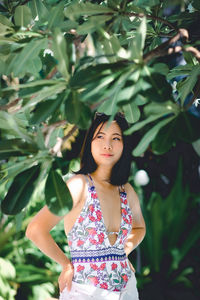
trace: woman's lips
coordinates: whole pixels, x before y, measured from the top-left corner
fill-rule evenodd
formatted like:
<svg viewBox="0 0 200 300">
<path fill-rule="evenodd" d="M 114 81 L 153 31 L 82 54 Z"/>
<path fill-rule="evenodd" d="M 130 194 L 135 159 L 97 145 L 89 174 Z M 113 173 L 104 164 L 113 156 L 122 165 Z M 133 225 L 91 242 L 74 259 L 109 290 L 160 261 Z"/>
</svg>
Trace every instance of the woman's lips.
<svg viewBox="0 0 200 300">
<path fill-rule="evenodd" d="M 109 157 L 114 156 L 111 154 L 101 154 L 102 156 Z"/>
</svg>

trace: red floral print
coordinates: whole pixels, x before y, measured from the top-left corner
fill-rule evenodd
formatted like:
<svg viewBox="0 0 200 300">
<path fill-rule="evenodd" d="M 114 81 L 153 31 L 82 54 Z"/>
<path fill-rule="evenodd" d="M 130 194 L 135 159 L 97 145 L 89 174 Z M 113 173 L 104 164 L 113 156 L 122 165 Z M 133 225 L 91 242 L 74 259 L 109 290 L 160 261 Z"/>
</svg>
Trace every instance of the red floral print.
<svg viewBox="0 0 200 300">
<path fill-rule="evenodd" d="M 92 205 L 89 205 L 89 210 L 90 212 L 94 212 L 94 205 L 90 204 Z"/>
<path fill-rule="evenodd" d="M 81 215 L 78 220 L 79 223 L 82 223 L 84 219 Z"/>
<path fill-rule="evenodd" d="M 117 264 L 113 263 L 112 264 L 112 270 L 115 270 L 117 268 Z"/>
<path fill-rule="evenodd" d="M 96 286 L 98 283 L 99 285 L 99 279 L 96 277 L 89 277 L 88 279 Z"/>
<path fill-rule="evenodd" d="M 128 231 L 127 229 L 122 229 L 122 233 L 125 237 L 127 235 Z"/>
<path fill-rule="evenodd" d="M 94 239 L 90 238 L 89 240 L 91 244 L 96 245 L 97 245 L 97 241 Z"/>
<path fill-rule="evenodd" d="M 79 272 L 85 269 L 85 267 L 81 265 L 78 265 L 77 268 L 77 272 Z"/>
<path fill-rule="evenodd" d="M 93 270 L 98 270 L 98 266 L 96 264 L 92 264 L 92 262 L 90 265 Z"/>
<path fill-rule="evenodd" d="M 78 239 L 77 244 L 78 247 L 84 244 L 84 241 L 80 240 L 79 241 Z"/>
<path fill-rule="evenodd" d="M 126 282 L 128 281 L 128 277 L 125 273 L 124 275 L 122 275 L 123 280 Z"/>
<path fill-rule="evenodd" d="M 124 208 L 123 207 L 122 212 L 124 215 L 127 215 L 127 210 Z"/>
<path fill-rule="evenodd" d="M 96 213 L 97 219 L 99 222 L 102 218 L 102 214 L 100 210 L 97 210 Z"/>
<path fill-rule="evenodd" d="M 104 283 L 100 284 L 100 287 L 104 289 L 108 289 L 108 285 L 105 281 Z"/>
<path fill-rule="evenodd" d="M 102 244 L 104 240 L 104 235 L 105 234 L 102 233 L 98 234 L 99 245 L 100 244 Z"/>
<path fill-rule="evenodd" d="M 101 263 L 100 270 L 104 270 L 106 266 L 106 263 L 103 263 L 102 265 Z"/>
<path fill-rule="evenodd" d="M 95 220 L 96 220 L 94 216 L 90 215 L 89 216 L 90 221 L 95 222 Z"/>
<path fill-rule="evenodd" d="M 97 233 L 95 228 L 87 228 L 87 232 L 88 231 L 90 235 L 96 235 Z"/>
<path fill-rule="evenodd" d="M 125 200 L 124 198 L 124 200 L 121 201 L 126 205 L 128 203 L 126 198 Z"/>
<path fill-rule="evenodd" d="M 97 199 L 97 193 L 93 192 L 92 194 L 91 192 L 91 196 L 93 199 Z"/>
</svg>

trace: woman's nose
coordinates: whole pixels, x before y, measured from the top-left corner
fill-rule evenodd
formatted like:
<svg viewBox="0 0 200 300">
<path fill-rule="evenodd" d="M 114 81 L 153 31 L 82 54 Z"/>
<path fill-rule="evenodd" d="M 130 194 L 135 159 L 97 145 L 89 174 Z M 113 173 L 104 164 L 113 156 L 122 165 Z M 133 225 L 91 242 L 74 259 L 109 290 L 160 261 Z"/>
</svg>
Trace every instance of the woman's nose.
<svg viewBox="0 0 200 300">
<path fill-rule="evenodd" d="M 109 143 L 105 144 L 104 145 L 104 149 L 112 150 L 110 149 L 112 149 L 112 145 Z"/>
</svg>

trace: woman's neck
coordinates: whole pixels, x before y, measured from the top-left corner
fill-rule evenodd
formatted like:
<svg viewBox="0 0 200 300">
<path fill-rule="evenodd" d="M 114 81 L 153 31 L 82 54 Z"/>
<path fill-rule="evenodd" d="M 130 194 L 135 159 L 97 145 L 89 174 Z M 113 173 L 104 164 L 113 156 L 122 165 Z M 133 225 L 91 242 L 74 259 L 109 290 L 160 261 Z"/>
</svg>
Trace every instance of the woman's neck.
<svg viewBox="0 0 200 300">
<path fill-rule="evenodd" d="M 101 183 L 109 183 L 110 185 L 111 170 L 110 168 L 104 167 L 102 166 L 101 168 L 100 166 L 91 174 L 95 181 Z"/>
</svg>

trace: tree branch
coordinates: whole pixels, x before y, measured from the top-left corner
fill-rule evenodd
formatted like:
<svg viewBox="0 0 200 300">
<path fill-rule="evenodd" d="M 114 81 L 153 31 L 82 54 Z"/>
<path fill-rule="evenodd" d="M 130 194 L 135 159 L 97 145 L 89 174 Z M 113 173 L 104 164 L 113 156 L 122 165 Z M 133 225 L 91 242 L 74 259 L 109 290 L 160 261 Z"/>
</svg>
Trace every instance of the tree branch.
<svg viewBox="0 0 200 300">
<path fill-rule="evenodd" d="M 6 111 L 12 107 L 16 106 L 21 99 L 22 98 L 18 98 L 8 104 L 6 105 L 4 105 L 0 106 L 0 110 L 5 111 Z"/>
<path fill-rule="evenodd" d="M 200 63 L 200 51 L 197 49 L 191 46 L 189 47 L 187 47 L 182 50 L 186 52 L 191 52 L 196 58 Z"/>
<path fill-rule="evenodd" d="M 150 60 L 155 57 L 163 56 L 167 54 L 170 54 L 181 51 L 183 47 L 177 46 L 178 47 L 167 49 L 169 46 L 169 45 L 174 43 L 178 41 L 181 37 L 182 38 L 186 41 L 188 40 L 189 36 L 188 31 L 185 29 L 179 29 L 177 34 L 171 38 L 167 41 L 163 43 L 151 51 L 147 53 L 143 56 L 143 60 L 145 64 L 146 63 Z M 175 50 L 173 51 L 172 49 L 173 49 Z"/>
<path fill-rule="evenodd" d="M 156 20 L 162 23 L 167 25 L 171 28 L 176 31 L 178 31 L 177 27 L 172 24 L 168 21 L 164 19 L 159 17 L 146 14 L 142 13 L 124 13 L 124 15 L 132 17 L 131 16 L 139 17 L 141 18 L 146 17 L 148 19 Z"/>
</svg>

